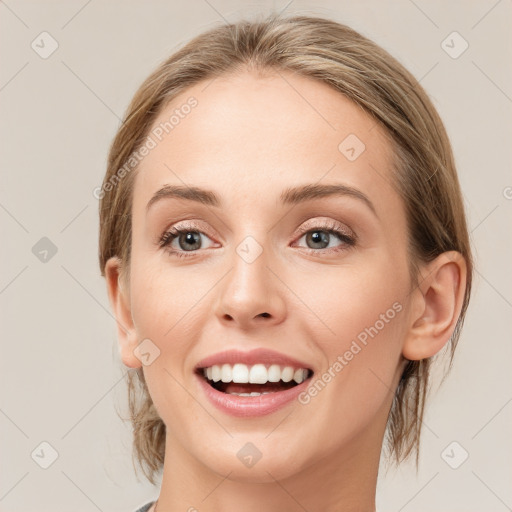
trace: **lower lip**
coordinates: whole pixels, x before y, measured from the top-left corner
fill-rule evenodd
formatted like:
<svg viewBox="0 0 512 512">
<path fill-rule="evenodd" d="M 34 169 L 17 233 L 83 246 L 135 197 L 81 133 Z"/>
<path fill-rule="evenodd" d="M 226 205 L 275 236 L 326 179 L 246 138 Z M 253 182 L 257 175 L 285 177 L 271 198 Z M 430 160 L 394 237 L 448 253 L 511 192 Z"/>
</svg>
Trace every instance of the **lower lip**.
<svg viewBox="0 0 512 512">
<path fill-rule="evenodd" d="M 297 398 L 300 393 L 308 386 L 311 377 L 307 379 L 300 384 L 286 390 L 257 396 L 239 396 L 221 392 L 212 387 L 204 378 L 196 374 L 196 376 L 206 396 L 214 406 L 223 412 L 238 417 L 252 417 L 270 414 L 280 409 Z"/>
</svg>

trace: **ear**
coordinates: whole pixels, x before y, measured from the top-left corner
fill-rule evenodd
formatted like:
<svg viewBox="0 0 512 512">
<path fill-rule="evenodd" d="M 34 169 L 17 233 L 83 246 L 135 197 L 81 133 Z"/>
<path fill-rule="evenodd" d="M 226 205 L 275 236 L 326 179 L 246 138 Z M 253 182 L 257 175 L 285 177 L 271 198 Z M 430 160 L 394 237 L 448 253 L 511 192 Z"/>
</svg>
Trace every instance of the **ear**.
<svg viewBox="0 0 512 512">
<path fill-rule="evenodd" d="M 106 262 L 105 269 L 105 273 L 107 288 L 110 304 L 116 318 L 119 348 L 122 361 L 127 367 L 136 368 L 143 366 L 141 362 L 134 354 L 134 350 L 138 344 L 137 336 L 131 313 L 130 300 L 128 285 L 124 280 L 121 271 L 121 260 L 117 257 L 112 257 Z"/>
<path fill-rule="evenodd" d="M 411 324 L 402 351 L 404 358 L 411 360 L 419 360 L 431 357 L 441 350 L 449 340 L 454 330 L 462 308 L 466 286 L 467 267 L 464 257 L 457 251 L 448 251 L 440 255 L 434 260 L 422 268 L 419 286 L 414 290 L 411 305 Z"/>
</svg>

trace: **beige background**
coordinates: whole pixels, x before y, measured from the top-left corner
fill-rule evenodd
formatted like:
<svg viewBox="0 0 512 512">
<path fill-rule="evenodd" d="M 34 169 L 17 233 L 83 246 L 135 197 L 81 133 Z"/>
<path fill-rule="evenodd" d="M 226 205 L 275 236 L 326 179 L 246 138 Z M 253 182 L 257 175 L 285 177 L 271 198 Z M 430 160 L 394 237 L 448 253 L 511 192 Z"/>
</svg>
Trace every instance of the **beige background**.
<svg viewBox="0 0 512 512">
<path fill-rule="evenodd" d="M 2 153 L 1 160 L 0 220 L 2 228 L 0 295 L 2 330 L 0 370 L 0 511 L 131 512 L 157 495 L 159 491 L 135 476 L 130 460 L 131 431 L 115 416 L 125 397 L 124 370 L 119 361 L 113 320 L 97 262 L 98 204 L 91 191 L 102 182 L 108 148 L 123 112 L 139 84 L 158 63 L 197 33 L 220 23 L 271 11 L 322 15 L 348 24 L 382 45 L 411 70 L 428 91 L 445 122 L 454 147 L 477 259 L 474 293 L 452 374 L 431 400 L 425 422 L 419 475 L 408 465 L 379 479 L 377 504 L 380 512 L 472 511 L 500 512 L 512 508 L 511 427 L 512 414 L 511 365 L 511 230 L 512 207 L 511 144 L 512 121 L 511 36 L 512 4 L 510 0 L 452 1 L 280 1 L 245 2 L 224 0 L 158 1 L 35 1 L 7 0 L 0 3 L 0 32 L 1 50 L 0 89 Z M 441 43 L 455 30 L 470 46 L 456 59 L 446 53 Z M 48 442 L 59 454 L 48 470 L 38 464 L 50 461 L 51 449 L 39 443 Z M 44 59 L 39 54 L 52 48 L 44 30 L 59 44 L 56 52 Z M 470 456 L 457 470 L 447 465 L 459 461 L 465 449 Z M 453 52 L 462 48 L 462 39 L 448 40 Z M 58 252 L 44 254 L 48 237 Z M 444 449 L 456 440 L 454 451 Z"/>
</svg>

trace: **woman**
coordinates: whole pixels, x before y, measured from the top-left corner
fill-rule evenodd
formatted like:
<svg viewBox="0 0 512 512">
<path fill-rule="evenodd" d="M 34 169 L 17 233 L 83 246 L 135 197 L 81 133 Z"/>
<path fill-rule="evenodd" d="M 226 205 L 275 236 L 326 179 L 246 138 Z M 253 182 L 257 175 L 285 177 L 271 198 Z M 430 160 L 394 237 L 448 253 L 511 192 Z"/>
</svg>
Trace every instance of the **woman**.
<svg viewBox="0 0 512 512">
<path fill-rule="evenodd" d="M 453 357 L 471 291 L 472 259 L 462 199 L 451 149 L 443 124 L 424 90 L 406 69 L 380 47 L 344 25 L 323 18 L 271 16 L 260 22 L 241 22 L 216 28 L 199 36 L 169 58 L 140 87 L 113 142 L 100 197 L 100 266 L 117 321 L 121 359 L 129 370 L 130 412 L 134 430 L 134 453 L 150 481 L 163 469 L 159 498 L 139 511 L 373 511 L 381 449 L 388 461 L 400 463 L 417 451 L 432 358 L 446 350 Z"/>
</svg>

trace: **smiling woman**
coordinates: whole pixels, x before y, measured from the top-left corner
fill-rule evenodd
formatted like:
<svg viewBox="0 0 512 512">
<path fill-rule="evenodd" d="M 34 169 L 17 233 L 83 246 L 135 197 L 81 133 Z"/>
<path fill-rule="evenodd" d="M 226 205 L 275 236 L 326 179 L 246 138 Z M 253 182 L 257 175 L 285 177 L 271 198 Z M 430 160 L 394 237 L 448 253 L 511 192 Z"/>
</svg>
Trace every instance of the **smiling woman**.
<svg viewBox="0 0 512 512">
<path fill-rule="evenodd" d="M 260 22 L 245 21 L 215 28 L 197 37 L 160 65 L 138 90 L 111 147 L 104 184 L 110 184 L 134 154 L 145 154 L 113 186 L 101 188 L 99 262 L 117 321 L 120 355 L 129 372 L 129 404 L 134 433 L 134 453 L 151 483 L 163 469 L 159 501 L 144 508 L 158 511 L 185 510 L 218 511 L 375 510 L 375 493 L 382 446 L 387 460 L 400 463 L 417 451 L 431 364 L 443 352 L 453 357 L 471 292 L 472 259 L 460 189 L 448 137 L 431 101 L 413 76 L 380 47 L 346 26 L 321 18 L 272 16 Z"/>
</svg>

